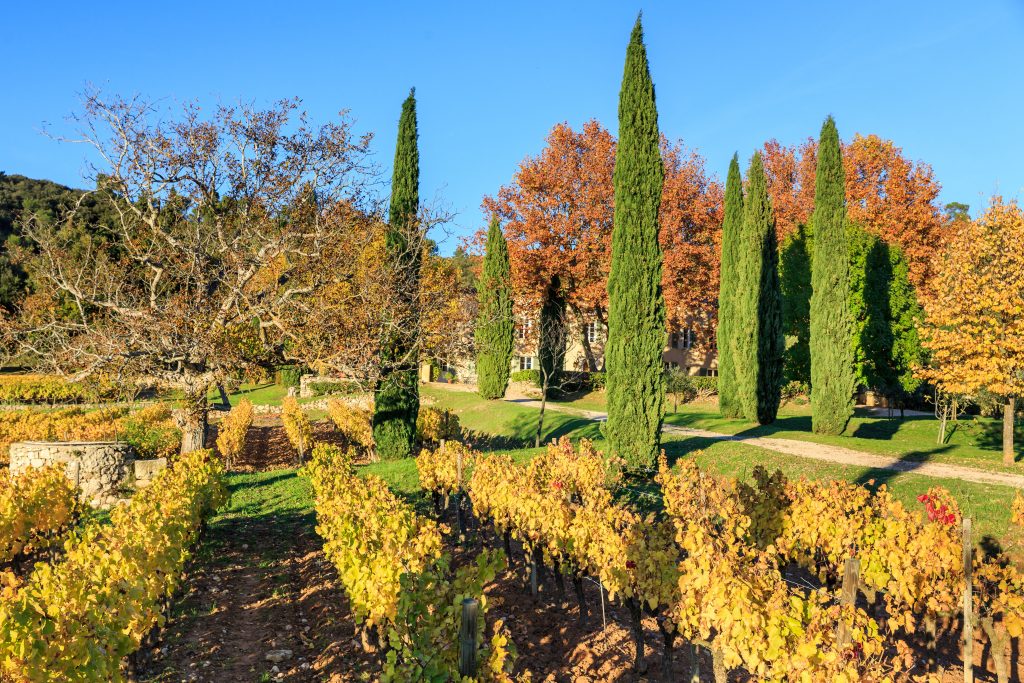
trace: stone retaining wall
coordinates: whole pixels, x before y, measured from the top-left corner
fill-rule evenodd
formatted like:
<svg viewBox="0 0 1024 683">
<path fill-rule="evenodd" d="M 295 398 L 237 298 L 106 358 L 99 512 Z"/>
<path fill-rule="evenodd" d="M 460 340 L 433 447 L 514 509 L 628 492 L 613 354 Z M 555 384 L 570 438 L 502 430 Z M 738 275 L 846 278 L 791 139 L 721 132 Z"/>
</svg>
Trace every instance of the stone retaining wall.
<svg viewBox="0 0 1024 683">
<path fill-rule="evenodd" d="M 146 460 L 136 460 L 133 449 L 129 444 L 120 442 L 13 442 L 10 446 L 10 475 L 17 475 L 31 467 L 41 467 L 52 464 L 63 464 L 68 478 L 76 483 L 82 490 L 82 498 L 94 506 L 109 506 L 118 499 L 124 497 L 124 488 L 139 488 L 148 485 L 157 472 L 166 467 L 166 459 Z"/>
</svg>

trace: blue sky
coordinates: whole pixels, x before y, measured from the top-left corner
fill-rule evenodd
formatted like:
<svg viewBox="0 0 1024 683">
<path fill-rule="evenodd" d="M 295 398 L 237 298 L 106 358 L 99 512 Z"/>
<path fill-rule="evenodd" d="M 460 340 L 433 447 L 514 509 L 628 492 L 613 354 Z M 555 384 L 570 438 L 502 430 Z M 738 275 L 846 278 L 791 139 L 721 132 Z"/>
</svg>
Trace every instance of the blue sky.
<svg viewBox="0 0 1024 683">
<path fill-rule="evenodd" d="M 389 174 L 399 107 L 410 86 L 416 86 L 420 120 L 421 196 L 440 199 L 456 214 L 443 252 L 484 223 L 479 200 L 510 180 L 520 160 L 541 150 L 547 130 L 562 120 L 575 126 L 595 117 L 615 132 L 617 100 L 626 43 L 637 9 L 642 9 L 662 131 L 697 148 L 720 179 L 734 150 L 745 159 L 769 137 L 790 145 L 817 133 L 826 114 L 834 114 L 844 140 L 859 131 L 893 139 L 910 158 L 930 162 L 943 186 L 942 200 L 967 202 L 975 215 L 991 193 L 1024 197 L 1024 0 L 844 2 L 549 2 L 337 2 L 13 3 L 7 8 L 0 130 L 0 170 L 84 186 L 83 147 L 53 142 L 39 132 L 45 123 L 60 133 L 86 82 L 114 92 L 205 103 L 248 101 L 260 104 L 298 95 L 317 122 L 349 108 L 360 130 L 373 132 L 376 159 Z"/>
</svg>

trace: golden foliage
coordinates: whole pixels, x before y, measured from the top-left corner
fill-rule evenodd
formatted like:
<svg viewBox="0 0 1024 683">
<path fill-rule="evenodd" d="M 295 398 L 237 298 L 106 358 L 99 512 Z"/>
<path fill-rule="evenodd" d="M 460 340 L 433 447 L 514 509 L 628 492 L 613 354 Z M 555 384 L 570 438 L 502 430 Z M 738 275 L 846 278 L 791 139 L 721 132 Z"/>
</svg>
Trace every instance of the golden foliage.
<svg viewBox="0 0 1024 683">
<path fill-rule="evenodd" d="M 113 509 L 110 524 L 92 523 L 67 545 L 65 557 L 55 564 L 39 564 L 23 584 L 5 589 L 0 605 L 0 675 L 18 683 L 53 683 L 71 680 L 120 680 L 121 659 L 139 648 L 142 640 L 153 626 L 163 623 L 162 603 L 177 589 L 181 573 L 203 518 L 226 500 L 221 464 L 207 450 L 184 454 L 127 505 Z"/>
<path fill-rule="evenodd" d="M 78 490 L 69 480 L 62 465 L 51 465 L 40 469 L 32 468 L 15 477 L 0 476 L 0 565 L 8 563 L 20 554 L 42 550 L 60 543 L 64 534 L 76 521 L 80 512 Z"/>
<path fill-rule="evenodd" d="M 230 468 L 232 463 L 243 451 L 248 430 L 251 426 L 253 417 L 253 407 L 251 401 L 243 397 L 238 403 L 218 424 L 217 448 L 227 467 Z"/>
<path fill-rule="evenodd" d="M 284 428 L 290 442 L 299 455 L 300 462 L 312 444 L 312 426 L 309 419 L 294 396 L 286 396 L 282 402 L 282 420 Z"/>
</svg>

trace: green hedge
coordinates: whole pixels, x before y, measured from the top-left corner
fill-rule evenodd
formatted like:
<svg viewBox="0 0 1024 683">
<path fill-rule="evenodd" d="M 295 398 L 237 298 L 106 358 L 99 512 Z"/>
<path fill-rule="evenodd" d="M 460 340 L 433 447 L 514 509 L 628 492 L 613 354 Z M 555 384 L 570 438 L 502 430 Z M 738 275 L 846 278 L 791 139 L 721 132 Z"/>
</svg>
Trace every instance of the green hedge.
<svg viewBox="0 0 1024 683">
<path fill-rule="evenodd" d="M 306 373 L 306 369 L 302 366 L 298 365 L 283 365 L 278 367 L 277 372 L 277 384 L 284 387 L 298 387 L 302 376 Z"/>
<path fill-rule="evenodd" d="M 311 381 L 307 386 L 312 393 L 317 396 L 332 395 L 355 395 L 363 392 L 355 381 L 345 382 Z"/>
<path fill-rule="evenodd" d="M 540 374 L 539 370 L 534 369 L 532 370 L 524 370 L 516 371 L 511 374 L 511 381 L 516 382 L 527 382 L 536 386 L 540 386 Z"/>
</svg>

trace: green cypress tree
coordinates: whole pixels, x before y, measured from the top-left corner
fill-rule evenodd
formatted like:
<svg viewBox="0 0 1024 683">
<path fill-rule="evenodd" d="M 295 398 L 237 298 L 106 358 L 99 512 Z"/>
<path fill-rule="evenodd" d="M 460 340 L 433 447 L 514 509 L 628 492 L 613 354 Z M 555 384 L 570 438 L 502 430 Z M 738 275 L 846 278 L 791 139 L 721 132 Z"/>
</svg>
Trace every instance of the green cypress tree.
<svg viewBox="0 0 1024 683">
<path fill-rule="evenodd" d="M 720 273 L 720 285 L 717 336 L 718 362 L 718 388 L 720 409 L 724 417 L 737 418 L 743 414 L 742 406 L 737 397 L 734 361 L 736 331 L 743 326 L 736 324 L 735 301 L 738 287 L 736 267 L 738 242 L 743 219 L 743 190 L 737 155 L 734 154 L 729 166 L 725 192 L 725 204 L 722 231 Z"/>
<path fill-rule="evenodd" d="M 666 309 L 661 285 L 662 251 L 659 242 L 659 207 L 662 191 L 664 170 L 660 154 L 655 92 L 648 65 L 641 22 L 638 16 L 628 45 L 619 103 L 619 137 L 614 174 L 614 219 L 611 267 L 608 282 L 609 303 L 606 354 L 608 418 L 606 431 L 611 453 L 622 458 L 630 468 L 654 467 L 657 458 L 664 410 L 665 382 L 662 369 L 666 335 Z"/>
<path fill-rule="evenodd" d="M 782 306 L 778 272 L 778 250 L 774 215 L 769 198 L 761 154 L 757 152 L 753 155 L 748 173 L 748 185 L 743 207 L 743 219 L 737 253 L 736 271 L 738 286 L 735 301 L 735 319 L 743 324 L 736 324 L 734 366 L 737 396 L 746 418 L 764 424 L 774 422 L 779 408 L 784 348 L 781 312 Z"/>
<path fill-rule="evenodd" d="M 853 411 L 854 375 L 849 304 L 849 266 L 845 196 L 845 176 L 838 133 L 833 118 L 829 116 L 823 126 L 818 148 L 814 215 L 814 248 L 812 264 L 812 295 L 810 305 L 810 337 L 812 428 L 815 433 L 840 434 L 845 430 Z"/>
<path fill-rule="evenodd" d="M 419 157 L 415 94 L 413 90 L 403 104 L 399 123 L 393 174 L 388 228 L 385 241 L 388 266 L 392 273 L 396 300 L 387 338 L 382 341 L 380 353 L 381 374 L 376 387 L 373 429 L 377 452 L 380 458 L 386 460 L 408 457 L 413 454 L 419 405 L 418 382 L 418 301 L 419 295 L 422 239 L 418 223 L 419 195 Z"/>
<path fill-rule="evenodd" d="M 554 275 L 545 292 L 539 318 L 539 332 L 538 357 L 541 382 L 541 387 L 545 394 L 549 398 L 550 390 L 559 386 L 564 368 L 564 362 L 567 350 L 568 335 L 567 304 L 559 276 Z"/>
<path fill-rule="evenodd" d="M 510 263 L 508 246 L 496 216 L 490 221 L 481 276 L 477 284 L 479 310 L 475 332 L 475 341 L 477 356 L 477 381 L 479 394 L 486 399 L 499 399 L 504 396 L 510 376 L 514 339 L 513 303 L 510 276 Z"/>
</svg>

